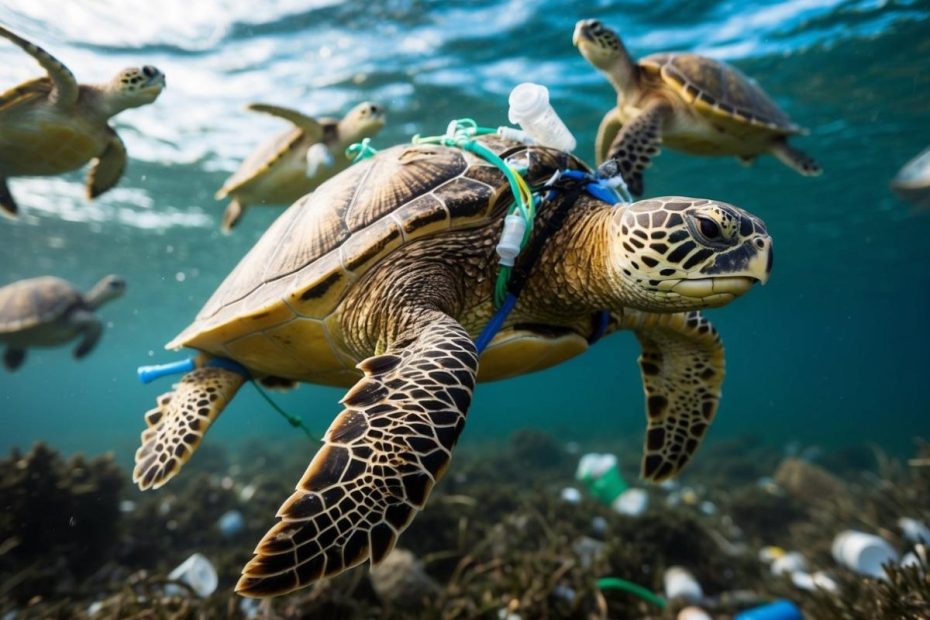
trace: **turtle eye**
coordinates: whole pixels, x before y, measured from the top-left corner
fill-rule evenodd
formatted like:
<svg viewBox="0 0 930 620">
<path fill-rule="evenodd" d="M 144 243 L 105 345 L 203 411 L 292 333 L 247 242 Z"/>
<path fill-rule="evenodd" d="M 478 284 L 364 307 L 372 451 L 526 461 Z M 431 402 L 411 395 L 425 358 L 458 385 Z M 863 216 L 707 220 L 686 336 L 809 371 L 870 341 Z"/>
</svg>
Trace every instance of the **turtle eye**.
<svg viewBox="0 0 930 620">
<path fill-rule="evenodd" d="M 712 219 L 704 217 L 698 217 L 698 223 L 700 232 L 709 240 L 717 240 L 721 238 L 721 231 L 719 225 Z"/>
</svg>

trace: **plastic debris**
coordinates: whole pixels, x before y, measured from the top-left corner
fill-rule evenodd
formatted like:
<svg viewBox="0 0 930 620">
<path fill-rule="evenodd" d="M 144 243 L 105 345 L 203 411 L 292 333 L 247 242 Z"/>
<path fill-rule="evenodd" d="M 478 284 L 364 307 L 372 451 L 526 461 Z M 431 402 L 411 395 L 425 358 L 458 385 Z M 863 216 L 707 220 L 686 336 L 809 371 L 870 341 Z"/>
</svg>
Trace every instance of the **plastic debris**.
<svg viewBox="0 0 930 620">
<path fill-rule="evenodd" d="M 782 599 L 766 605 L 743 611 L 734 616 L 733 620 L 803 620 L 802 614 L 799 608 L 793 603 L 787 600 Z"/>
<path fill-rule="evenodd" d="M 212 564 L 206 557 L 199 553 L 195 553 L 177 567 L 168 575 L 168 579 L 185 583 L 198 595 L 205 598 L 216 590 L 218 583 L 218 576 Z M 170 594 L 181 594 L 181 589 L 176 586 L 169 585 L 165 591 Z"/>
<path fill-rule="evenodd" d="M 612 509 L 618 513 L 630 516 L 639 516 L 648 508 L 649 496 L 645 490 L 637 488 L 630 488 L 619 495 L 611 504 Z"/>
<path fill-rule="evenodd" d="M 698 607 L 693 606 L 689 606 L 680 610 L 676 617 L 676 620 L 712 620 L 712 617 L 704 610 Z"/>
<path fill-rule="evenodd" d="M 573 487 L 566 487 L 561 490 L 560 495 L 561 499 L 566 502 L 572 504 L 577 504 L 581 502 L 582 496 L 581 492 L 577 489 Z"/>
<path fill-rule="evenodd" d="M 243 515 L 237 510 L 230 510 L 223 514 L 217 521 L 217 526 L 225 538 L 234 536 L 244 529 L 245 524 Z"/>
<path fill-rule="evenodd" d="M 665 572 L 663 576 L 663 581 L 666 598 L 671 599 L 679 599 L 694 602 L 700 602 L 703 598 L 703 589 L 693 575 L 686 568 L 679 566 L 671 566 Z"/>
<path fill-rule="evenodd" d="M 905 538 L 912 542 L 919 543 L 930 543 L 930 528 L 922 522 L 912 518 L 905 517 L 901 517 L 897 523 Z"/>
<path fill-rule="evenodd" d="M 898 553 L 885 540 L 875 535 L 853 530 L 846 530 L 836 536 L 832 545 L 832 555 L 839 564 L 861 574 L 874 577 L 881 577 L 885 574 L 881 565 L 888 562 L 898 562 Z"/>
<path fill-rule="evenodd" d="M 519 124 L 530 137 L 540 144 L 568 152 L 573 151 L 576 145 L 576 140 L 550 104 L 548 89 L 544 86 L 528 82 L 524 82 L 516 86 L 509 95 L 509 103 L 510 107 L 508 117 L 510 122 Z"/>
<path fill-rule="evenodd" d="M 805 571 L 807 568 L 807 563 L 803 555 L 797 552 L 786 552 L 779 557 L 775 558 L 771 565 L 771 572 L 775 575 Z"/>
</svg>

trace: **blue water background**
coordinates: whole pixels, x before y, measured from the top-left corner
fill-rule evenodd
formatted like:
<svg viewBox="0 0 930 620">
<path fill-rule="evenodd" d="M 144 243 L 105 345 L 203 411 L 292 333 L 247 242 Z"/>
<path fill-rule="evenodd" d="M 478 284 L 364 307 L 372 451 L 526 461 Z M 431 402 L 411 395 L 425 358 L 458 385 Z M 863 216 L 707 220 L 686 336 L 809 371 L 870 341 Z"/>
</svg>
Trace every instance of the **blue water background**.
<svg viewBox="0 0 930 620">
<path fill-rule="evenodd" d="M 722 404 L 709 441 L 750 433 L 778 445 L 793 440 L 827 447 L 871 443 L 901 455 L 910 453 L 914 436 L 930 436 L 930 312 L 930 214 L 916 212 L 889 193 L 888 182 L 899 166 L 930 143 L 930 11 L 929 3 L 820 0 L 765 2 L 656 1 L 565 3 L 546 1 L 426 2 L 276 2 L 97 1 L 41 2 L 14 0 L 0 4 L 0 19 L 53 51 L 85 82 L 103 81 L 126 65 L 155 64 L 167 74 L 168 88 L 155 105 L 126 112 L 114 120 L 130 151 L 131 163 L 120 186 L 92 204 L 83 199 L 83 174 L 16 180 L 11 184 L 25 214 L 18 224 L 0 220 L 0 282 L 53 273 L 88 289 L 103 273 L 119 273 L 129 281 L 128 295 L 100 311 L 109 327 L 97 352 L 76 364 L 67 350 L 31 350 L 25 366 L 15 374 L 0 372 L 0 450 L 44 440 L 68 451 L 112 451 L 129 463 L 147 410 L 171 382 L 142 387 L 135 378 L 136 365 L 175 359 L 161 347 L 191 321 L 205 300 L 281 210 L 255 208 L 229 238 L 217 232 L 223 206 L 211 194 L 258 143 L 284 128 L 279 121 L 243 110 L 248 101 L 280 102 L 318 115 L 339 113 L 364 98 L 385 103 L 390 124 L 374 143 L 378 147 L 405 141 L 415 132 L 440 133 L 451 118 L 470 116 L 489 126 L 506 122 L 506 93 L 522 80 L 548 85 L 555 106 L 579 140 L 578 153 L 590 159 L 597 125 L 614 100 L 613 90 L 575 51 L 570 40 L 575 20 L 595 16 L 618 30 L 635 56 L 665 50 L 692 50 L 731 62 L 758 81 L 810 135 L 794 141 L 821 161 L 826 173 L 818 179 L 802 178 L 767 156 L 746 169 L 731 158 L 697 158 L 666 150 L 647 173 L 647 195 L 679 194 L 723 199 L 763 216 L 775 240 L 776 262 L 771 281 L 725 308 L 708 312 L 724 337 L 729 365 Z M 545 372 L 478 388 L 463 441 L 480 443 L 531 425 L 581 442 L 642 435 L 644 418 L 635 339 L 619 333 L 576 360 Z M 294 431 L 246 387 L 210 432 L 207 441 L 233 443 L 245 437 L 292 438 Z M 341 389 L 306 386 L 275 398 L 321 432 L 337 412 Z M 0 40 L 0 89 L 41 73 L 36 64 L 13 46 Z"/>
</svg>

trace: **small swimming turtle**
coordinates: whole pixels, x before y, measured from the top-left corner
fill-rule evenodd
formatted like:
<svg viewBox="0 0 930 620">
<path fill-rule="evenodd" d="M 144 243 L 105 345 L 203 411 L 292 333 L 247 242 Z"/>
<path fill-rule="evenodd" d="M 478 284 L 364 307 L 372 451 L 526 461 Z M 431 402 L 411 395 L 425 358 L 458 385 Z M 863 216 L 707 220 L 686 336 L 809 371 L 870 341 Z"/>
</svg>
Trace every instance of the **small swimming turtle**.
<svg viewBox="0 0 930 620">
<path fill-rule="evenodd" d="M 49 347 L 64 344 L 78 336 L 82 336 L 82 340 L 74 351 L 74 356 L 80 360 L 93 350 L 102 335 L 103 325 L 94 312 L 105 303 L 122 295 L 125 290 L 125 281 L 114 275 L 108 275 L 96 284 L 87 294 L 83 295 L 67 281 L 57 277 L 45 276 L 22 280 L 0 288 L 0 342 L 7 346 L 3 359 L 7 370 L 15 370 L 24 363 L 27 347 Z"/>
<path fill-rule="evenodd" d="M 377 134 L 385 124 L 384 107 L 372 102 L 364 102 L 357 105 L 341 119 L 327 118 L 316 119 L 294 110 L 277 106 L 257 103 L 248 106 L 249 110 L 266 113 L 291 122 L 295 126 L 265 144 L 246 159 L 237 172 L 232 175 L 215 195 L 216 199 L 233 197 L 224 214 L 222 227 L 227 233 L 239 222 L 246 207 L 252 204 L 273 205 L 289 205 L 347 167 L 351 163 L 345 152 L 348 146 Z"/>
<path fill-rule="evenodd" d="M 637 63 L 631 58 L 618 35 L 597 20 L 589 19 L 577 22 L 573 36 L 573 43 L 590 63 L 605 75 L 617 92 L 617 106 L 607 113 L 599 126 L 595 149 L 596 160 L 598 164 L 610 157 L 619 161 L 620 170 L 632 193 L 640 196 L 643 192 L 642 172 L 659 152 L 661 144 L 689 153 L 708 155 L 734 155 L 748 165 L 760 154 L 769 153 L 804 176 L 819 175 L 822 169 L 810 156 L 788 145 L 786 137 L 806 131 L 794 123 L 754 82 L 728 64 L 692 53 L 659 53 L 648 56 Z"/>
<path fill-rule="evenodd" d="M 14 218 L 19 211 L 8 186 L 8 178 L 18 176 L 44 176 L 55 175 L 77 169 L 92 159 L 96 160 L 88 175 L 86 185 L 88 198 L 93 199 L 116 185 L 126 166 L 127 156 L 125 145 L 107 121 L 121 111 L 151 103 L 158 97 L 165 85 L 165 75 L 153 66 L 124 69 L 108 83 L 96 85 L 79 84 L 69 69 L 46 51 L 0 25 L 0 35 L 18 46 L 35 59 L 47 72 L 47 76 L 26 81 L 0 95 L 0 212 Z"/>
<path fill-rule="evenodd" d="M 694 454 L 716 412 L 725 367 L 719 334 L 696 309 L 724 305 L 770 277 L 772 242 L 761 220 L 729 204 L 705 199 L 669 197 L 616 206 L 587 194 L 563 194 L 572 206 L 556 228 L 557 199 L 540 206 L 533 235 L 550 235 L 531 268 L 527 281 L 516 306 L 479 360 L 473 341 L 495 312 L 492 301 L 498 261 L 495 249 L 513 194 L 499 169 L 467 150 L 423 144 L 392 147 L 349 168 L 291 206 L 268 230 L 211 297 L 192 324 L 166 346 L 171 349 L 188 347 L 201 351 L 199 367 L 189 373 L 148 412 L 132 478 L 142 490 L 163 486 L 188 460 L 215 419 L 247 379 L 228 365 L 230 359 L 244 367 L 251 378 L 352 386 L 294 494 L 279 509 L 280 520 L 263 538 L 236 588 L 243 595 L 263 597 L 288 592 L 371 559 L 374 564 L 385 558 L 444 472 L 465 422 L 475 382 L 507 378 L 550 367 L 583 353 L 599 331 L 631 330 L 639 338 L 648 423 L 642 473 L 650 481 L 674 476 Z M 479 141 L 524 174 L 529 185 L 539 188 L 560 169 L 587 170 L 583 163 L 567 153 L 488 137 Z"/>
<path fill-rule="evenodd" d="M 898 172 L 891 182 L 891 186 L 895 193 L 903 200 L 909 201 L 917 207 L 930 208 L 930 147 L 928 147 L 904 165 Z"/>
</svg>

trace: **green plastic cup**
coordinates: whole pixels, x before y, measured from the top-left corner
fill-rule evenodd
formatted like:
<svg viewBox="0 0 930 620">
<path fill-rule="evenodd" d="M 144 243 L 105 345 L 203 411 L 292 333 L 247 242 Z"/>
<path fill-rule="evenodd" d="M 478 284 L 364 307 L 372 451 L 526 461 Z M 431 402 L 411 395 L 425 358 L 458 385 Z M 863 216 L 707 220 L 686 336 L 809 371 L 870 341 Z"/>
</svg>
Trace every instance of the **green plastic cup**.
<svg viewBox="0 0 930 620">
<path fill-rule="evenodd" d="M 614 500 L 629 487 L 621 475 L 617 465 L 617 458 L 611 454 L 586 454 L 580 460 L 576 474 L 576 478 L 582 482 L 588 490 L 597 500 L 606 505 L 611 505 Z"/>
</svg>

